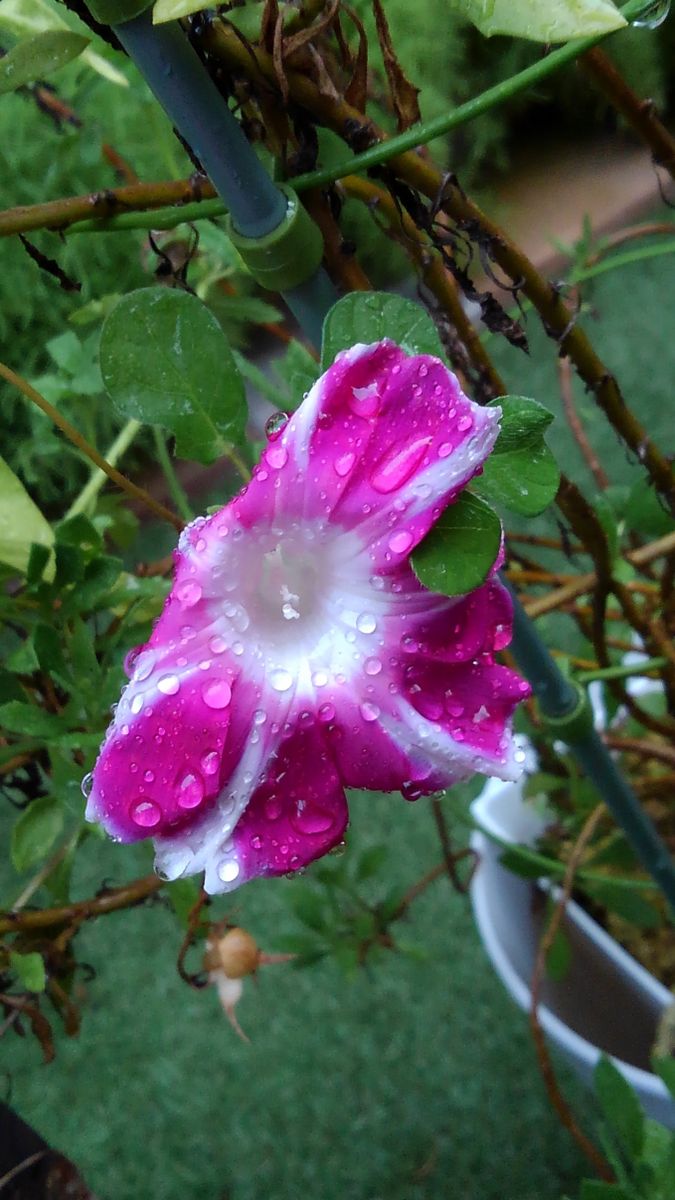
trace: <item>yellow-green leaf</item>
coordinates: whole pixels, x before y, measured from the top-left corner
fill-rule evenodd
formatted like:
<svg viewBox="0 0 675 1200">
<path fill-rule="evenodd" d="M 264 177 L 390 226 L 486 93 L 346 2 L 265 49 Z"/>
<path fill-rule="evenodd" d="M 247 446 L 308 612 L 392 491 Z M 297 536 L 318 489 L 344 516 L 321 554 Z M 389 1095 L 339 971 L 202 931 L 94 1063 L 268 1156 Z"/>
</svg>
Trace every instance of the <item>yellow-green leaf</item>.
<svg viewBox="0 0 675 1200">
<path fill-rule="evenodd" d="M 35 543 L 51 548 L 54 540 L 54 535 L 51 527 L 31 498 L 21 482 L 4 460 L 0 457 L 0 561 L 24 574 L 27 567 L 31 545 Z M 54 574 L 53 555 L 49 560 L 45 569 L 46 578 L 52 579 Z"/>
<path fill-rule="evenodd" d="M 546 43 L 565 42 L 576 38 L 598 36 L 623 27 L 628 23 L 615 5 L 608 0 L 452 0 L 454 9 L 470 20 L 487 38 L 496 34 L 508 35 Z"/>
<path fill-rule="evenodd" d="M 35 36 L 19 43 L 0 59 L 0 94 L 11 92 L 27 84 L 46 78 L 79 56 L 88 45 L 90 39 L 66 29 L 40 32 Z"/>
<path fill-rule="evenodd" d="M 156 0 L 154 5 L 152 18 L 154 24 L 160 24 L 188 16 L 204 8 L 204 0 Z"/>
</svg>

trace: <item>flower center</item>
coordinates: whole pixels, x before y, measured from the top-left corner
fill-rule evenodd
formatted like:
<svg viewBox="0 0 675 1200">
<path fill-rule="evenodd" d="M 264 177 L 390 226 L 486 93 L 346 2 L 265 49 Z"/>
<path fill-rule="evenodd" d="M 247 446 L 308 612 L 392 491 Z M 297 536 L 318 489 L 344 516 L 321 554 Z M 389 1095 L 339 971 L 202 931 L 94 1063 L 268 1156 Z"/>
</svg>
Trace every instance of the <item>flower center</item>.
<svg viewBox="0 0 675 1200">
<path fill-rule="evenodd" d="M 291 622 L 307 623 L 316 614 L 320 593 L 318 559 L 322 556 L 312 555 L 306 548 L 280 539 L 274 548 L 263 553 L 259 585 L 259 614 L 261 623 L 269 628 L 269 632 L 284 637 L 293 632 L 287 625 Z"/>
</svg>

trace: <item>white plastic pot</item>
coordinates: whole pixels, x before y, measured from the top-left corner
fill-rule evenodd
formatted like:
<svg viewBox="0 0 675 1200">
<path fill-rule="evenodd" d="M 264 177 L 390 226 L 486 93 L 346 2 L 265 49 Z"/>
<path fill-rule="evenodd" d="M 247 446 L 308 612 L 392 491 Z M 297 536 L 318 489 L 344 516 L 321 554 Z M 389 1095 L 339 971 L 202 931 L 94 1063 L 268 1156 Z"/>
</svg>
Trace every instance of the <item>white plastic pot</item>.
<svg viewBox="0 0 675 1200">
<path fill-rule="evenodd" d="M 675 1128 L 675 1104 L 660 1078 L 649 1069 L 649 1059 L 659 1018 L 674 999 L 670 992 L 637 962 L 576 903 L 569 902 L 564 919 L 564 930 L 572 948 L 572 965 L 561 981 L 544 980 L 538 1016 L 545 1034 L 587 1083 L 601 1053 L 607 1053 L 635 1090 L 647 1114 L 670 1128 Z M 544 893 L 532 882 L 518 877 L 500 864 L 503 849 L 490 835 L 508 843 L 532 843 L 542 828 L 543 818 L 522 799 L 522 786 L 491 781 L 472 805 L 472 814 L 483 832 L 473 832 L 472 844 L 480 859 L 473 881 L 471 893 L 475 918 L 486 952 L 503 983 L 517 1004 L 527 1012 L 530 1007 L 530 983 L 546 908 Z"/>
</svg>

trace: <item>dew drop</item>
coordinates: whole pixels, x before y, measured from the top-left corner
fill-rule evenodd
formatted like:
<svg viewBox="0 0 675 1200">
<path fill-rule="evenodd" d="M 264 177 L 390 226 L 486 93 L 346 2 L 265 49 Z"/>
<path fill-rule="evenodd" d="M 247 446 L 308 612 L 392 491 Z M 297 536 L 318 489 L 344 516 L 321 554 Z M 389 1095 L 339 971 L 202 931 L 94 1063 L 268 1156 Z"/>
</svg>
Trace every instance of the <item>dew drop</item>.
<svg viewBox="0 0 675 1200">
<path fill-rule="evenodd" d="M 139 692 L 133 698 L 131 702 L 130 709 L 133 714 L 137 715 L 141 711 L 144 702 L 143 697 Z"/>
<path fill-rule="evenodd" d="M 361 633 L 368 634 L 373 633 L 377 627 L 377 623 L 375 618 L 372 614 L 364 612 L 358 615 L 356 621 L 356 627 Z"/>
<path fill-rule="evenodd" d="M 388 545 L 392 552 L 399 554 L 404 554 L 412 547 L 414 539 L 412 534 L 406 530 L 394 532 L 389 539 Z"/>
<path fill-rule="evenodd" d="M 276 470 L 283 468 L 286 464 L 288 460 L 288 451 L 282 444 L 276 445 L 273 444 L 267 448 L 265 455 L 265 459 L 269 466 Z"/>
<path fill-rule="evenodd" d="M 157 683 L 157 687 L 160 692 L 166 695 L 174 695 L 178 693 L 180 688 L 180 681 L 176 675 L 165 675 L 160 678 Z"/>
<path fill-rule="evenodd" d="M 377 657 L 367 658 L 365 665 L 365 672 L 370 676 L 378 675 L 382 669 L 382 662 Z"/>
<path fill-rule="evenodd" d="M 452 453 L 454 448 L 452 442 L 444 442 L 439 446 L 438 453 L 439 458 L 443 459 L 447 457 Z"/>
<path fill-rule="evenodd" d="M 235 881 L 238 877 L 240 873 L 240 868 L 238 863 L 233 860 L 226 860 L 219 865 L 218 872 L 219 877 L 223 883 L 230 883 Z"/>
<path fill-rule="evenodd" d="M 141 798 L 132 803 L 129 810 L 132 821 L 138 826 L 142 828 L 152 828 L 158 825 L 161 819 L 161 810 L 158 804 L 147 799 Z"/>
<path fill-rule="evenodd" d="M 371 723 L 377 720 L 380 714 L 380 708 L 371 702 L 367 701 L 360 705 L 360 713 L 364 721 Z"/>
<path fill-rule="evenodd" d="M 660 27 L 669 15 L 671 5 L 669 0 L 654 0 L 654 2 L 645 9 L 642 10 L 637 18 L 631 21 L 632 26 L 654 30 Z"/>
<path fill-rule="evenodd" d="M 229 705 L 231 698 L 231 688 L 226 679 L 217 679 L 209 682 L 202 689 L 202 697 L 205 704 L 210 708 L 216 710 L 224 709 Z"/>
<path fill-rule="evenodd" d="M 278 437 L 288 422 L 289 418 L 288 414 L 282 411 L 278 411 L 270 416 L 265 423 L 265 433 L 269 441 Z"/>
<path fill-rule="evenodd" d="M 349 452 L 336 459 L 333 465 L 336 473 L 339 477 L 345 477 L 351 470 L 356 460 L 356 456 L 353 452 Z"/>
<path fill-rule="evenodd" d="M 263 844 L 260 836 L 254 835 L 250 840 L 250 844 L 252 848 L 256 850 L 260 850 Z"/>
<path fill-rule="evenodd" d="M 215 635 L 209 639 L 209 650 L 215 655 L 223 654 L 227 648 L 227 644 L 224 638 L 218 635 Z"/>
<path fill-rule="evenodd" d="M 271 671 L 269 678 L 272 688 L 279 692 L 286 692 L 292 686 L 293 678 L 290 672 L 284 668 L 278 668 Z"/>
<path fill-rule="evenodd" d="M 402 486 L 419 467 L 427 452 L 431 440 L 430 436 L 415 440 L 379 464 L 371 475 L 372 486 L 380 493 L 387 494 Z"/>
<path fill-rule="evenodd" d="M 254 712 L 253 718 L 255 726 L 260 726 L 264 724 L 267 719 L 267 715 L 264 710 L 259 709 Z"/>
<path fill-rule="evenodd" d="M 326 832 L 333 824 L 333 814 L 323 809 L 313 806 L 306 806 L 291 815 L 291 822 L 299 833 L 312 835 Z"/>
<path fill-rule="evenodd" d="M 154 782 L 155 777 L 155 773 L 151 769 L 147 769 L 144 773 L 143 779 L 146 783 L 150 783 Z"/>
<path fill-rule="evenodd" d="M 457 426 L 458 432 L 466 432 L 472 428 L 474 423 L 472 415 L 466 414 L 459 419 Z"/>
<path fill-rule="evenodd" d="M 200 776 L 197 773 L 189 772 L 177 779 L 178 793 L 177 800 L 179 807 L 185 810 L 190 810 L 196 808 L 201 802 L 204 796 L 204 785 Z"/>
<path fill-rule="evenodd" d="M 83 796 L 87 799 L 91 792 L 93 784 L 93 774 L 90 772 L 84 776 L 81 782 L 81 791 Z"/>
<path fill-rule="evenodd" d="M 374 417 L 380 407 L 380 396 L 378 391 L 377 384 L 373 383 L 367 386 L 353 388 L 351 396 L 348 401 L 349 407 L 355 415 L 367 418 Z"/>
<path fill-rule="evenodd" d="M 188 579 L 180 583 L 176 589 L 176 594 L 181 605 L 185 608 L 190 608 L 195 606 L 202 598 L 202 587 L 194 580 Z"/>
<path fill-rule="evenodd" d="M 326 703 L 319 707 L 318 714 L 319 720 L 324 723 L 328 723 L 332 721 L 336 714 L 335 708 L 331 703 Z"/>
<path fill-rule="evenodd" d="M 312 681 L 315 687 L 323 687 L 327 685 L 329 679 L 327 672 L 321 670 L 313 672 Z"/>
</svg>

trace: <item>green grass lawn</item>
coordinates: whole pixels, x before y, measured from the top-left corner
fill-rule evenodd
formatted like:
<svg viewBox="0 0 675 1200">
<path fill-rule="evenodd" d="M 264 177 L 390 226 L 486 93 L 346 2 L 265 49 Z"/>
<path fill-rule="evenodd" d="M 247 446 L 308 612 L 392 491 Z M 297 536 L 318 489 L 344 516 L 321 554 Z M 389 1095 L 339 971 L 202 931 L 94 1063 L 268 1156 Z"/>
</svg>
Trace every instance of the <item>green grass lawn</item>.
<svg viewBox="0 0 675 1200">
<path fill-rule="evenodd" d="M 331 962 L 298 972 L 288 967 L 266 968 L 256 983 L 248 983 L 238 1014 L 251 1042 L 242 1043 L 228 1026 L 212 990 L 196 994 L 179 980 L 174 964 L 181 935 L 172 914 L 161 907 L 111 916 L 82 933 L 79 956 L 95 965 L 78 1039 L 60 1038 L 56 1062 L 45 1068 L 36 1045 L 7 1035 L 1 1042 L 7 1094 L 20 1113 L 77 1162 L 101 1200 L 180 1200 L 194 1196 L 204 1200 L 296 1200 L 559 1200 L 563 1192 L 575 1197 L 584 1163 L 548 1106 L 523 1016 L 515 1009 L 492 973 L 476 936 L 467 899 L 454 895 L 443 878 L 417 902 L 403 934 L 427 953 L 423 961 L 395 954 L 349 983 Z M 599 279 L 590 293 L 598 317 L 587 322 L 635 408 L 665 449 L 672 423 L 672 369 L 668 362 L 668 311 L 674 302 L 671 260 L 666 258 Z M 431 816 L 423 800 L 411 806 L 398 798 L 358 797 L 352 805 L 354 840 L 359 846 L 385 841 L 389 847 L 391 882 L 411 883 L 439 858 Z M 288 882 L 281 880 L 252 883 L 215 910 L 232 912 L 270 952 L 296 924 L 287 907 Z M 533 332 L 531 357 L 500 347 L 497 353 L 512 391 L 533 395 L 557 410 L 557 389 L 548 346 Z M 107 877 L 117 882 L 147 868 L 147 854 L 92 841 L 78 895 Z M 630 474 L 622 447 L 593 414 L 591 398 L 581 397 L 581 412 L 589 420 L 607 470 L 618 483 Z M 574 449 L 561 422 L 551 440 L 569 473 L 579 476 Z M 591 1101 L 576 1082 L 563 1075 L 567 1092 L 591 1127 Z"/>
</svg>

